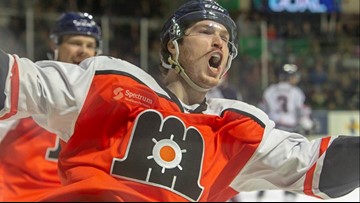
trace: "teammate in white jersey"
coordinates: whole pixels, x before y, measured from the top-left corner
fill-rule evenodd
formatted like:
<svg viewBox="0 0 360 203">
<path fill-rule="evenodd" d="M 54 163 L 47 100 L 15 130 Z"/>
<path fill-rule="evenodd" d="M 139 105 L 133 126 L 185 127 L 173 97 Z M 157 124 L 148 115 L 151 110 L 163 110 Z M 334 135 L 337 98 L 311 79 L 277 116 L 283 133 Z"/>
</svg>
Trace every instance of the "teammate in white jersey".
<svg viewBox="0 0 360 203">
<path fill-rule="evenodd" d="M 309 132 L 313 127 L 313 122 L 311 118 L 311 108 L 305 104 L 305 95 L 303 91 L 298 87 L 298 83 L 300 82 L 301 76 L 297 65 L 293 64 L 285 64 L 281 69 L 278 75 L 279 82 L 271 85 L 265 89 L 263 95 L 263 99 L 260 106 L 269 116 L 275 123 L 277 128 L 288 131 L 293 132 L 299 132 L 300 129 L 303 132 Z M 297 194 L 285 191 L 285 201 L 287 202 L 295 200 Z M 257 195 L 258 202 L 264 197 L 264 191 L 260 191 Z"/>
</svg>

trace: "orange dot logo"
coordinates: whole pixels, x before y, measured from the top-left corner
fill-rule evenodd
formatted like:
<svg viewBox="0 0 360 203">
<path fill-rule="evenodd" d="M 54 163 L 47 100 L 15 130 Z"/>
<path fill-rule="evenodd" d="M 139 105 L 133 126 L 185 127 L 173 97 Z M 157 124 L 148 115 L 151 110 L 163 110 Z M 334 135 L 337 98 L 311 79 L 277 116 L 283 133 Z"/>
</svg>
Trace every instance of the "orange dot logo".
<svg viewBox="0 0 360 203">
<path fill-rule="evenodd" d="M 153 148 L 152 153 L 151 155 L 147 156 L 147 159 L 154 159 L 157 164 L 162 168 L 161 172 L 164 173 L 166 169 L 172 169 L 177 167 L 178 169 L 182 170 L 180 163 L 182 159 L 182 153 L 186 153 L 186 149 L 181 149 L 179 145 L 173 140 L 174 136 L 175 135 L 171 135 L 169 139 L 163 139 L 159 141 L 157 141 L 154 137 L 152 140 L 155 144 Z"/>
<path fill-rule="evenodd" d="M 168 146 L 165 146 L 160 149 L 160 156 L 164 161 L 169 162 L 173 161 L 175 158 L 175 151 L 172 147 Z"/>
</svg>

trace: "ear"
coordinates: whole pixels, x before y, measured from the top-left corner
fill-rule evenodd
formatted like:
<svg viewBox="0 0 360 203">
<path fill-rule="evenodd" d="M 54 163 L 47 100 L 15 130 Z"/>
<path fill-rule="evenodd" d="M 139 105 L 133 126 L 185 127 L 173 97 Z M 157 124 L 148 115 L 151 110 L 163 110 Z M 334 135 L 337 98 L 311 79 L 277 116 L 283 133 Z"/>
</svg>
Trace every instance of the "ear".
<svg viewBox="0 0 360 203">
<path fill-rule="evenodd" d="M 170 40 L 167 44 L 167 48 L 171 55 L 175 54 L 176 52 L 175 45 L 172 43 L 175 41 Z"/>
</svg>

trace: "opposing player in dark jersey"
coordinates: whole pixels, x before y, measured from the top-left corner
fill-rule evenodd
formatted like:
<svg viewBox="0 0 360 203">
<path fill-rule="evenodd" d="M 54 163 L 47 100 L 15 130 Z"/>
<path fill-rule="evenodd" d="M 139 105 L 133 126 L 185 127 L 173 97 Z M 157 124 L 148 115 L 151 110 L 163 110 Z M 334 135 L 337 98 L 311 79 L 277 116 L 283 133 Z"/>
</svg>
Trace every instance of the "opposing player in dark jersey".
<svg viewBox="0 0 360 203">
<path fill-rule="evenodd" d="M 185 3 L 166 22 L 161 33 L 162 55 L 164 75 L 163 81 L 159 82 L 138 67 L 120 59 L 104 56 L 90 58 L 77 65 L 52 61 L 33 62 L 0 51 L 0 119 L 6 120 L 31 114 L 39 123 L 60 136 L 62 147 L 59 159 L 59 168 L 62 182 L 65 186 L 49 194 L 42 201 L 225 201 L 242 191 L 273 189 L 282 189 L 326 199 L 339 197 L 349 193 L 359 186 L 359 137 L 345 136 L 325 137 L 311 141 L 299 134 L 279 130 L 263 111 L 240 101 L 224 99 L 205 99 L 207 91 L 216 86 L 231 65 L 231 61 L 237 55 L 236 26 L 226 10 L 213 0 L 192 0 Z"/>
<path fill-rule="evenodd" d="M 1 134 L 4 136 L 0 144 L 0 159 L 1 175 L 3 179 L 2 191 L 1 195 L 4 201 L 35 201 L 44 195 L 61 186 L 57 168 L 57 162 L 60 149 L 59 138 L 54 134 L 47 131 L 35 123 L 36 122 L 30 117 L 15 121 L 6 122 L 7 126 L 3 126 Z M 79 64 L 82 60 L 96 55 L 100 51 L 101 35 L 101 31 L 99 27 L 88 13 L 65 12 L 57 20 L 53 29 L 50 37 L 53 41 L 55 46 L 53 56 L 54 60 L 75 64 Z M 72 74 L 70 72 L 65 74 Z"/>
</svg>

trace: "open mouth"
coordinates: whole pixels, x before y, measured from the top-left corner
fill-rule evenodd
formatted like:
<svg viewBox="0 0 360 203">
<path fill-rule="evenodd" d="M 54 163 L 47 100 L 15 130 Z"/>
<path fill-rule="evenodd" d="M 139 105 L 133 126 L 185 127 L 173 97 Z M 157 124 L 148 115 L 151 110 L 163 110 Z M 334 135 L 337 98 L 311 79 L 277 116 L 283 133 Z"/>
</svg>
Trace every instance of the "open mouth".
<svg viewBox="0 0 360 203">
<path fill-rule="evenodd" d="M 218 68 L 220 67 L 222 59 L 222 55 L 218 53 L 214 53 L 216 54 L 213 54 L 209 60 L 209 64 L 211 68 L 219 69 Z"/>
</svg>

